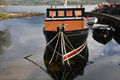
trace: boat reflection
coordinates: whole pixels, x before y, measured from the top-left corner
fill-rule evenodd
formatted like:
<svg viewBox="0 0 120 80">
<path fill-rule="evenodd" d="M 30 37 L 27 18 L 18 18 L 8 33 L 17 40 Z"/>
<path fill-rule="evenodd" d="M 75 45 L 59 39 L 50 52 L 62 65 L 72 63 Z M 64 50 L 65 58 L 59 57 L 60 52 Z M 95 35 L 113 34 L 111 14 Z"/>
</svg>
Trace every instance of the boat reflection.
<svg viewBox="0 0 120 80">
<path fill-rule="evenodd" d="M 61 57 L 57 54 L 56 53 L 51 63 L 49 63 L 51 58 L 51 55 L 50 54 L 51 52 L 48 45 L 48 47 L 46 47 L 46 50 L 44 54 L 44 61 L 48 74 L 50 74 L 53 79 L 56 80 L 72 80 L 79 75 L 83 75 L 84 73 L 84 69 L 88 61 L 88 53 L 89 55 L 88 50 L 87 44 L 86 46 L 82 52 L 70 59 L 69 59 L 62 64 L 62 62 Z"/>
<path fill-rule="evenodd" d="M 107 26 L 99 26 L 94 28 L 93 29 L 93 35 L 92 35 L 94 39 L 95 40 L 100 43 L 105 44 L 109 42 L 109 40 L 110 42 L 112 38 L 115 30 L 111 27 Z"/>
<path fill-rule="evenodd" d="M 119 44 L 120 44 L 120 30 L 115 30 L 114 35 L 113 37 L 115 41 Z"/>
<path fill-rule="evenodd" d="M 5 49 L 9 47 L 11 45 L 11 41 L 10 36 L 9 28 L 4 29 L 6 30 L 1 30 L 0 33 L 0 55 L 3 55 L 5 51 Z"/>
</svg>

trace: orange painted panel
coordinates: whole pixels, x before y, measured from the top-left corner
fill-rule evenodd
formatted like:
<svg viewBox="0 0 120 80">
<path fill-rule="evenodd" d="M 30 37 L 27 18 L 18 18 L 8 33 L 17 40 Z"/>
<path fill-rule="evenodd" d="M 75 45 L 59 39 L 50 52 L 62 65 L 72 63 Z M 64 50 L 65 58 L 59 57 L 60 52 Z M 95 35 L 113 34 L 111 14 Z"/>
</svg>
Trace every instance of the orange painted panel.
<svg viewBox="0 0 120 80">
<path fill-rule="evenodd" d="M 80 10 L 76 10 L 75 13 L 76 16 L 81 16 L 82 15 L 82 11 Z"/>
<path fill-rule="evenodd" d="M 66 11 L 66 16 L 72 16 L 73 14 L 73 10 L 68 10 L 70 11 Z"/>
<path fill-rule="evenodd" d="M 65 27 L 65 31 L 74 30 L 79 30 L 84 28 L 84 20 L 70 20 L 72 21 L 67 20 L 69 21 L 64 21 Z M 56 31 L 58 26 L 60 29 L 63 23 L 63 21 L 45 21 L 45 30 L 50 31 Z"/>
<path fill-rule="evenodd" d="M 52 16 L 52 17 L 56 16 L 56 11 L 49 11 L 50 16 Z"/>
<path fill-rule="evenodd" d="M 58 16 L 64 16 L 64 10 L 60 11 L 58 11 Z"/>
</svg>

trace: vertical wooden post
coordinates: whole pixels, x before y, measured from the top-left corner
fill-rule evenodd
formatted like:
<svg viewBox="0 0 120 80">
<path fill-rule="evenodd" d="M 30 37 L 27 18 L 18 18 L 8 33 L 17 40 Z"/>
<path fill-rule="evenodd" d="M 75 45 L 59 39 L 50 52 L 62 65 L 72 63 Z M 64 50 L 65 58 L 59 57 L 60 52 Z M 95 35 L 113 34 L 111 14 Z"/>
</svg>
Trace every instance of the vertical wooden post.
<svg viewBox="0 0 120 80">
<path fill-rule="evenodd" d="M 64 4 L 65 3 L 64 5 L 66 9 L 67 7 L 67 0 L 64 0 Z"/>
</svg>

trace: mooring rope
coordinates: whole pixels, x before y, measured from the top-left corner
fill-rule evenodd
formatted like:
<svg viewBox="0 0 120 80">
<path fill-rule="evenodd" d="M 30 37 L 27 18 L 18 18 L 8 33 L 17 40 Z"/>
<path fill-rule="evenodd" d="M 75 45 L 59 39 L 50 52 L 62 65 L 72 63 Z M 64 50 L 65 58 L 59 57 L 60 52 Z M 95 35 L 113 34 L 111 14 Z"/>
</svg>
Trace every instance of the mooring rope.
<svg viewBox="0 0 120 80">
<path fill-rule="evenodd" d="M 63 44 L 64 46 L 63 41 L 63 32 L 59 32 L 61 33 L 61 46 L 62 58 L 62 62 L 64 66 L 64 61 L 63 54 L 64 56 L 64 51 Z"/>
<path fill-rule="evenodd" d="M 55 47 L 53 54 L 49 62 L 49 65 L 51 63 L 55 55 L 56 52 L 57 54 L 62 56 L 62 62 L 64 66 L 64 55 L 68 54 L 67 53 L 66 49 L 66 45 L 65 38 L 66 40 L 72 49 L 73 51 L 74 49 L 74 48 L 71 43 L 68 39 L 66 35 L 64 34 L 65 33 L 60 30 L 55 36 L 53 39 L 52 39 L 45 45 L 41 48 L 40 49 L 40 50 L 37 51 L 25 57 L 24 58 L 29 61 L 41 68 L 43 70 L 51 76 L 48 72 L 48 71 L 43 68 L 40 64 L 38 64 L 30 59 L 28 58 L 39 53 L 42 48 L 43 49 L 45 47 L 46 47 L 51 43 L 58 37 Z M 60 40 L 61 38 L 61 54 L 58 52 L 56 50 L 58 46 L 58 44 Z M 66 56 L 67 58 L 67 62 L 70 69 L 72 72 L 72 68 L 71 68 L 68 56 Z M 76 54 L 80 53 L 85 47 L 86 46 L 86 42 L 85 45 L 79 52 L 76 52 Z M 85 57 L 79 54 L 79 56 L 86 59 Z M 66 77 L 68 76 L 66 76 L 62 77 L 63 80 L 64 80 L 64 77 L 67 78 Z M 54 74 L 57 79 L 58 79 L 56 75 Z M 76 75 L 74 73 L 71 74 Z M 64 73 L 62 74 L 64 75 Z M 65 70 L 66 70 L 66 69 L 65 68 Z M 67 75 L 68 75 L 68 74 L 67 73 Z"/>
<path fill-rule="evenodd" d="M 64 66 L 64 56 L 63 58 L 64 52 L 66 54 L 67 53 L 65 45 L 64 33 L 62 31 L 61 34 L 61 44 L 62 56 L 62 61 Z M 64 76 L 66 68 L 65 66 L 65 69 L 62 75 L 62 80 L 64 80 Z M 70 64 L 69 60 L 67 60 L 68 65 L 71 70 L 72 70 Z"/>
<path fill-rule="evenodd" d="M 63 46 L 65 54 L 67 53 L 65 45 L 65 43 L 64 34 L 65 36 L 64 32 L 62 36 L 63 36 Z M 67 62 L 70 67 L 70 63 L 68 59 Z M 64 60 L 64 57 L 63 58 Z M 68 58 L 68 57 L 67 56 L 67 58 Z"/>
<path fill-rule="evenodd" d="M 38 54 L 38 51 L 39 53 L 41 49 L 49 45 L 60 33 L 60 31 L 53 39 L 44 46 L 39 50 L 29 55 L 24 57 L 24 58 L 37 66 L 44 71 L 50 76 L 52 77 L 53 76 L 49 74 L 47 70 L 44 69 L 41 65 L 30 59 L 28 58 L 34 55 Z"/>
<path fill-rule="evenodd" d="M 72 48 L 73 50 L 74 48 L 70 42 L 65 34 L 64 33 L 64 37 L 65 37 L 67 41 L 70 45 Z"/>
<path fill-rule="evenodd" d="M 68 72 L 64 78 L 64 80 L 66 80 L 67 77 L 70 72 Z"/>
<path fill-rule="evenodd" d="M 25 58 L 25 59 L 31 62 L 39 67 L 43 70 L 48 73 L 45 69 L 35 62 L 30 59 L 26 57 Z"/>
<path fill-rule="evenodd" d="M 72 48 L 73 50 L 74 48 L 64 33 L 63 33 L 62 37 L 63 35 L 62 39 L 63 37 L 63 43 L 64 53 L 66 54 L 67 53 L 65 45 L 65 37 L 66 39 Z M 70 69 L 70 70 L 75 77 L 75 74 L 71 71 L 73 71 L 70 64 L 68 57 L 69 56 L 65 56 L 67 57 L 67 62 Z M 66 74 L 65 79 L 67 76 Z M 63 59 L 64 61 L 64 56 Z M 64 78 L 63 80 L 65 80 Z M 66 71 L 66 68 L 65 69 Z M 64 72 L 65 72 L 65 71 L 64 70 Z M 63 73 L 63 75 L 64 75 L 64 74 Z"/>
<path fill-rule="evenodd" d="M 60 32 L 58 36 L 58 37 L 55 48 L 52 56 L 50 62 L 49 60 L 49 64 L 50 64 L 54 57 L 58 44 L 60 36 Z"/>
<path fill-rule="evenodd" d="M 65 52 L 64 43 L 63 37 L 64 39 L 63 34 L 65 33 L 61 32 L 61 50 L 63 50 L 62 53 L 62 62 L 64 63 L 64 59 L 63 56 Z M 65 69 L 62 74 L 62 80 L 64 79 Z M 64 65 L 64 64 L 63 64 L 63 65 Z"/>
<path fill-rule="evenodd" d="M 53 42 L 53 41 L 60 33 L 60 31 L 57 35 L 56 33 L 56 36 L 50 41 L 45 45 L 42 47 L 37 51 L 27 56 L 24 57 L 27 58 L 37 54 L 39 54 L 39 53 L 41 50 L 42 49 L 46 47 L 52 42 Z"/>
<path fill-rule="evenodd" d="M 59 80 L 56 74 L 54 74 L 56 73 L 52 71 L 52 72 L 55 76 L 57 80 Z"/>
<path fill-rule="evenodd" d="M 37 66 L 44 71 L 51 77 L 53 76 L 47 72 L 49 71 L 46 70 L 39 64 L 26 57 L 24 58 L 29 61 L 35 65 Z M 58 78 L 57 80 L 59 80 Z"/>
<path fill-rule="evenodd" d="M 66 47 L 65 47 L 65 39 L 64 36 L 65 34 L 63 33 L 63 48 L 64 48 L 65 55 L 68 52 L 66 51 Z M 67 59 L 67 62 L 69 67 L 72 72 L 72 68 L 71 68 L 69 60 Z M 63 59 L 65 58 L 63 57 Z M 68 57 L 67 57 L 68 58 Z M 66 69 L 65 70 L 66 70 Z M 65 71 L 64 71 L 65 72 Z M 64 75 L 64 74 L 63 75 Z M 73 74 L 74 75 L 74 74 Z M 64 80 L 64 79 L 63 80 Z"/>
<path fill-rule="evenodd" d="M 71 58 L 77 55 L 78 55 L 82 58 L 87 59 L 85 57 L 78 53 L 81 53 L 86 46 L 86 43 L 85 43 L 80 47 L 84 46 L 83 47 L 80 51 L 76 52 L 76 54 L 70 57 L 65 59 L 64 61 L 66 61 L 66 60 Z M 67 53 L 66 55 L 63 55 L 67 57 Z M 74 50 L 75 50 L 75 49 L 74 48 Z M 72 51 L 71 50 L 71 52 L 72 52 Z M 69 53 L 70 53 L 70 52 L 69 51 Z"/>
</svg>

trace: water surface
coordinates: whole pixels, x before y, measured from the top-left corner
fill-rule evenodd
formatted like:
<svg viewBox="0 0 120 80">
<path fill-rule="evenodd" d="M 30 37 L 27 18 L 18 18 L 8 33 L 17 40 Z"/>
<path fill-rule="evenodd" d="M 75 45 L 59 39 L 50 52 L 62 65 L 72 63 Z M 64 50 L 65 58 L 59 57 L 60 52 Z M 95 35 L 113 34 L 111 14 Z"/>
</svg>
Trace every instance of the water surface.
<svg viewBox="0 0 120 80">
<path fill-rule="evenodd" d="M 6 47 L 3 45 L 1 45 L 3 52 L 0 51 L 0 80 L 52 80 L 52 78 L 45 72 L 37 66 L 28 61 L 23 58 L 33 52 L 39 51 L 37 52 L 40 53 L 31 58 L 33 60 L 40 64 L 45 70 L 45 67 L 43 61 L 44 49 L 46 48 L 39 49 L 45 45 L 46 41 L 43 33 L 44 21 L 45 16 L 40 16 L 42 17 L 35 16 L 37 17 L 25 18 L 21 18 L 11 19 L 4 21 L 0 21 L 0 29 L 3 29 L 3 27 L 9 27 L 11 45 L 7 47 Z M 120 75 L 120 45 L 113 39 L 110 41 L 105 45 L 102 44 L 96 41 L 92 38 L 92 29 L 91 31 L 90 29 L 89 34 L 87 41 L 89 50 L 89 61 L 95 62 L 92 64 L 90 64 L 85 67 L 84 74 L 83 76 L 78 76 L 73 80 L 120 80 L 119 73 Z"/>
<path fill-rule="evenodd" d="M 43 6 L 39 5 L 41 6 L 7 6 L 5 9 L 4 7 L 5 11 L 10 12 L 33 12 L 46 13 L 46 8 L 50 8 L 50 5 L 45 6 L 47 5 Z M 85 11 L 90 11 L 96 7 L 98 6 L 96 5 L 84 5 L 83 7 L 87 8 L 86 9 Z M 68 8 L 75 8 L 76 6 L 75 5 L 71 5 L 71 7 L 69 4 Z M 58 9 L 60 7 L 60 8 L 65 6 L 59 6 L 58 5 Z M 79 7 L 80 7 L 80 6 L 79 5 Z M 0 9 L 0 11 L 1 11 L 1 10 Z"/>
</svg>

